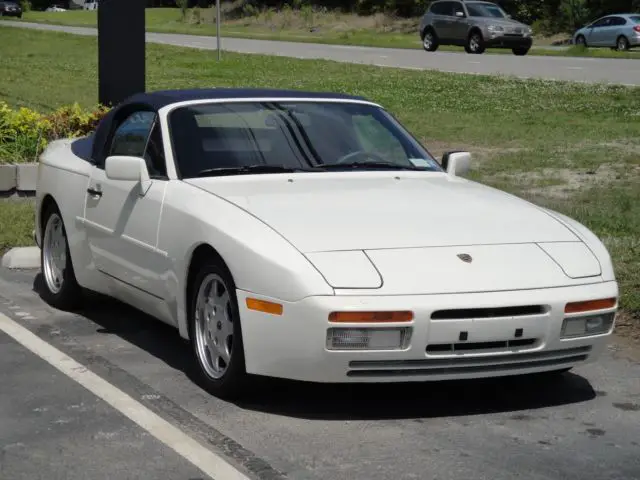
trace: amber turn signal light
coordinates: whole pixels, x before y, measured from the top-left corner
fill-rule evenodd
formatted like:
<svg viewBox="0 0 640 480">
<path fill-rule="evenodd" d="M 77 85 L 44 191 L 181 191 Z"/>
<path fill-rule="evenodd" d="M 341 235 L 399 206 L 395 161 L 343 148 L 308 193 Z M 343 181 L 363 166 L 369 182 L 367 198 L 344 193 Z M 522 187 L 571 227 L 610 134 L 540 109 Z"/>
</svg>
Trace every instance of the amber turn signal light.
<svg viewBox="0 0 640 480">
<path fill-rule="evenodd" d="M 274 315 L 282 315 L 283 311 L 283 306 L 280 304 L 263 300 L 252 298 L 247 298 L 246 301 L 247 308 L 251 310 L 258 311 Z"/>
<path fill-rule="evenodd" d="M 565 313 L 579 313 L 600 310 L 609 309 L 615 307 L 617 299 L 615 298 L 609 298 L 605 299 L 602 299 L 585 301 L 568 303 L 565 307 Z"/>
<path fill-rule="evenodd" d="M 383 311 L 379 312 L 332 312 L 329 316 L 329 321 L 333 323 L 393 323 L 410 322 L 414 317 L 413 312 L 407 311 Z"/>
</svg>

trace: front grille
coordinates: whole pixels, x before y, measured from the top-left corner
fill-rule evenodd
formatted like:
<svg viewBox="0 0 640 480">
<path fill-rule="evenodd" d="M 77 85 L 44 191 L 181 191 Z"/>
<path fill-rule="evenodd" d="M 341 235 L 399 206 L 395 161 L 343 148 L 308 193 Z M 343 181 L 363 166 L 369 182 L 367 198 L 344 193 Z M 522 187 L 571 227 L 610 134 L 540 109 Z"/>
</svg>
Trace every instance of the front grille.
<svg viewBox="0 0 640 480">
<path fill-rule="evenodd" d="M 439 310 L 432 313 L 431 320 L 450 320 L 467 319 L 490 318 L 512 317 L 538 315 L 544 314 L 548 312 L 549 308 L 543 305 L 527 305 L 523 306 L 512 306 L 506 307 L 484 308 L 456 309 Z"/>
<path fill-rule="evenodd" d="M 517 348 L 530 347 L 535 345 L 538 339 L 520 339 L 500 341 L 478 342 L 468 342 L 437 344 L 428 344 L 425 351 L 430 354 L 435 353 L 451 353 L 463 351 L 465 352 L 493 350 L 505 350 Z"/>
<path fill-rule="evenodd" d="M 401 360 L 351 361 L 349 365 L 350 369 L 347 373 L 348 377 L 372 377 L 416 376 L 425 377 L 441 375 L 492 373 L 506 372 L 521 369 L 551 367 L 563 368 L 587 360 L 591 346 L 580 347 L 551 351 L 481 356 L 482 357 L 471 357 Z"/>
</svg>

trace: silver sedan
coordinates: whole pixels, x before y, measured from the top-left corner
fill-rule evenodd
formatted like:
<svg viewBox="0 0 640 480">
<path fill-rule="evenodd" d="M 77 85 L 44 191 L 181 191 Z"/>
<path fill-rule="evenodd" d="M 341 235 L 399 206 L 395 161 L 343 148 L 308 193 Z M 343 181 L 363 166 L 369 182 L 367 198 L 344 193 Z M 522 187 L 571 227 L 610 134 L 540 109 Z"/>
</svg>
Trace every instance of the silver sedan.
<svg viewBox="0 0 640 480">
<path fill-rule="evenodd" d="M 600 18 L 576 31 L 572 42 L 577 45 L 582 45 L 586 47 L 610 47 L 618 50 L 625 51 L 633 47 L 640 46 L 640 13 L 636 14 L 622 14 L 610 15 Z"/>
</svg>

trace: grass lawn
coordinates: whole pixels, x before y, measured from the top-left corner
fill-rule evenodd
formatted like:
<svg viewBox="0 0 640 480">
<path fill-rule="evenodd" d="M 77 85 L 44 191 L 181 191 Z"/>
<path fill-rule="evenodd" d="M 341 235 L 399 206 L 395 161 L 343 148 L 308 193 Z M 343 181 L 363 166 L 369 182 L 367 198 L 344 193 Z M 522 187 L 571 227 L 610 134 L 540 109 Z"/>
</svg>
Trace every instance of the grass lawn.
<svg viewBox="0 0 640 480">
<path fill-rule="evenodd" d="M 361 16 L 336 12 L 315 12 L 309 8 L 298 10 L 264 11 L 241 15 L 236 11 L 231 11 L 232 4 L 222 4 L 222 36 L 231 37 L 318 43 L 384 47 L 422 49 L 417 32 L 420 19 L 397 19 L 381 14 L 369 16 Z M 216 35 L 215 8 L 191 9 L 184 18 L 178 8 L 148 8 L 146 12 L 147 31 L 204 35 Z M 31 11 L 24 14 L 24 21 L 79 26 L 97 26 L 97 11 L 41 12 Z M 573 47 L 567 50 L 553 50 L 542 48 L 549 45 L 549 39 L 537 37 L 534 41 L 535 48 L 530 51 L 531 55 L 605 57 L 610 58 L 640 58 L 639 51 L 619 52 L 608 49 L 588 49 Z M 509 49 L 490 49 L 485 53 L 512 54 Z M 464 51 L 461 47 L 441 46 L 440 51 Z"/>
<path fill-rule="evenodd" d="M 261 86 L 345 92 L 362 95 L 386 105 L 436 156 L 448 149 L 467 149 L 474 155 L 473 178 L 573 216 L 595 231 L 609 246 L 621 284 L 622 302 L 626 317 L 640 319 L 640 123 L 638 115 L 640 88 L 565 83 L 553 81 L 508 79 L 488 76 L 460 75 L 426 71 L 422 72 L 323 61 L 225 53 L 220 64 L 210 52 L 150 44 L 147 51 L 147 89 L 224 86 Z M 15 106 L 25 105 L 45 110 L 76 101 L 89 107 L 97 101 L 97 42 L 95 38 L 48 32 L 0 28 L 0 43 L 4 48 L 2 73 L 0 77 L 0 98 Z M 11 234 L 12 241 L 31 241 L 24 232 L 31 232 L 32 215 L 25 213 L 25 225 L 20 223 L 20 233 Z M 20 222 L 5 221 L 1 216 L 2 225 L 13 225 Z M 0 208 L 12 210 L 4 202 Z"/>
<path fill-rule="evenodd" d="M 33 199 L 17 198 L 0 198 L 0 256 L 9 249 L 15 246 L 28 246 L 33 244 L 32 233 L 34 221 L 34 210 L 35 204 Z"/>
</svg>

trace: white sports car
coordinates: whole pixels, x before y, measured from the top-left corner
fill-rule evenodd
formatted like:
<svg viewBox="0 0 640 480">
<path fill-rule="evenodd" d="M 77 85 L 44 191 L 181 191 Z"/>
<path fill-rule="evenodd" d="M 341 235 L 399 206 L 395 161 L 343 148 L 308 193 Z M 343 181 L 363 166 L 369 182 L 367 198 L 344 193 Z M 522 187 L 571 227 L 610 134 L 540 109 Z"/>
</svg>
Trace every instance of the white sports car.
<svg viewBox="0 0 640 480">
<path fill-rule="evenodd" d="M 320 382 L 384 382 L 462 379 L 561 371 L 597 359 L 613 329 L 619 294 L 609 253 L 596 236 L 576 221 L 498 190 L 461 178 L 469 167 L 469 152 L 448 152 L 439 163 L 385 108 L 357 96 L 293 91 L 240 89 L 166 91 L 138 94 L 112 109 L 90 137 L 53 141 L 40 158 L 35 234 L 41 255 L 45 299 L 56 308 L 72 309 L 80 302 L 83 289 L 110 295 L 176 327 L 183 338 L 190 340 L 203 382 L 212 394 L 228 397 L 242 392 L 252 374 Z"/>
</svg>

